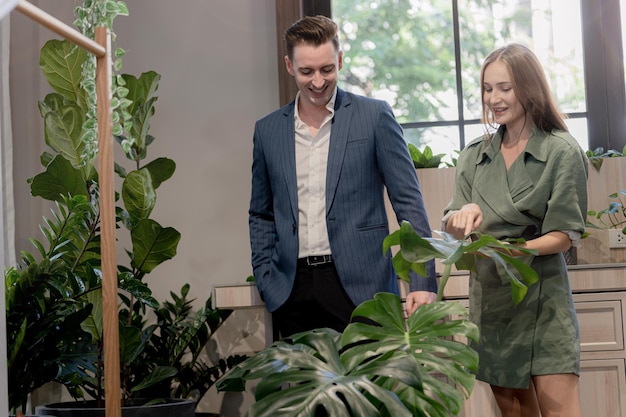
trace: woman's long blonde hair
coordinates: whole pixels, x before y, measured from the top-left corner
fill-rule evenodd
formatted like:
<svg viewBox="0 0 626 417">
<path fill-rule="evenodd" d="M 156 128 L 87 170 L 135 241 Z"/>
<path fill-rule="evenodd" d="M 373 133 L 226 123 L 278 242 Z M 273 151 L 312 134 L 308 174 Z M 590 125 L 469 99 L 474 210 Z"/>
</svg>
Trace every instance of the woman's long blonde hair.
<svg viewBox="0 0 626 417">
<path fill-rule="evenodd" d="M 547 132 L 557 129 L 564 131 L 568 130 L 564 120 L 565 116 L 560 112 L 551 92 L 542 66 L 534 53 L 528 48 L 520 44 L 513 43 L 495 50 L 484 61 L 481 70 L 480 84 L 483 107 L 483 123 L 495 128 L 497 124 L 492 112 L 482 99 L 485 93 L 484 78 L 484 73 L 487 66 L 497 60 L 504 62 L 507 66 L 511 77 L 516 98 L 521 103 L 526 115 L 530 115 L 536 127 L 541 130 Z"/>
</svg>

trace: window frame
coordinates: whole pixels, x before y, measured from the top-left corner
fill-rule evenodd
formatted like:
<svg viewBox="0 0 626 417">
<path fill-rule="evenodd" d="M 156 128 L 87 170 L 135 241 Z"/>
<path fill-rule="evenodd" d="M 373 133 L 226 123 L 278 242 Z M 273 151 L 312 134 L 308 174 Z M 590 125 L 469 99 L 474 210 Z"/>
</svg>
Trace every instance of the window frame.
<svg viewBox="0 0 626 417">
<path fill-rule="evenodd" d="M 599 147 L 606 151 L 612 149 L 622 151 L 626 145 L 626 89 L 621 30 L 620 0 L 581 0 L 584 75 L 587 111 L 568 115 L 573 118 L 587 117 L 588 131 L 588 148 L 593 150 Z M 285 46 L 283 39 L 283 33 L 291 23 L 306 15 L 322 14 L 331 17 L 331 0 L 276 0 L 276 19 L 278 47 L 279 75 L 279 96 L 281 106 L 293 100 L 297 91 L 295 84 L 284 69 Z M 461 149 L 466 145 L 464 129 L 467 125 L 480 123 L 480 121 L 464 119 L 461 75 L 457 73 L 457 92 L 459 115 L 458 120 L 447 121 L 403 123 L 403 128 L 408 129 L 441 126 L 458 126 Z M 457 0 L 451 0 L 453 5 L 454 41 L 456 66 L 460 69 L 458 6 Z"/>
</svg>

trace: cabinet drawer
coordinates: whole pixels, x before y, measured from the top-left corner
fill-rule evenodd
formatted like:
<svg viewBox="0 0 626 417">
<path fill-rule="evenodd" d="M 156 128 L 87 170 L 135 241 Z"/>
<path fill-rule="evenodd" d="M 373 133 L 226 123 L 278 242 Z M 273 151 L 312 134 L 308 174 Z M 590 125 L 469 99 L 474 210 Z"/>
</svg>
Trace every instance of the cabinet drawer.
<svg viewBox="0 0 626 417">
<path fill-rule="evenodd" d="M 626 384 L 625 359 L 612 359 L 610 360 L 581 360 L 580 392 L 582 411 L 583 416 L 622 417 L 626 417 Z"/>
<path fill-rule="evenodd" d="M 581 351 L 586 352 L 609 351 L 619 351 L 624 350 L 624 344 L 622 306 L 622 301 L 618 299 L 614 300 L 598 301 L 583 301 L 575 302 L 575 306 L 579 323 L 581 338 Z"/>
</svg>

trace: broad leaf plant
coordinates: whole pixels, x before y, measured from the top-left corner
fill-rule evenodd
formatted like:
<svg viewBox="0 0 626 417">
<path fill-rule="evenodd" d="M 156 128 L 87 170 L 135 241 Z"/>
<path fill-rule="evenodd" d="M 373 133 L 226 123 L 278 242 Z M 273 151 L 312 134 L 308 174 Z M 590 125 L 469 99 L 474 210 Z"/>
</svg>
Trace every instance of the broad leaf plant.
<svg viewBox="0 0 626 417">
<path fill-rule="evenodd" d="M 473 388 L 478 361 L 477 353 L 465 343 L 469 340 L 478 341 L 478 327 L 467 319 L 467 311 L 459 302 L 442 302 L 442 294 L 454 264 L 460 269 L 473 269 L 475 256 L 488 257 L 502 264 L 512 283 L 512 298 L 518 302 L 525 296 L 528 286 L 537 281 L 537 273 L 511 254 L 514 249 L 530 255 L 534 253 L 518 245 L 522 240 L 501 242 L 485 234 L 473 240 L 456 240 L 450 234 L 441 233 L 442 238 L 421 238 L 407 221 L 398 230 L 387 237 L 382 245 L 385 254 L 394 246 L 400 247 L 393 259 L 394 268 L 401 278 L 408 280 L 409 270 L 425 274 L 425 262 L 440 258 L 445 266 L 441 279 L 437 301 L 421 307 L 406 318 L 400 297 L 389 293 L 377 293 L 373 299 L 358 305 L 352 315 L 352 320 L 342 334 L 326 327 L 296 334 L 277 342 L 238 365 L 217 382 L 218 391 L 244 391 L 249 380 L 258 382 L 254 390 L 255 402 L 249 410 L 248 417 L 401 417 L 418 416 L 441 417 L 458 415 Z"/>
</svg>

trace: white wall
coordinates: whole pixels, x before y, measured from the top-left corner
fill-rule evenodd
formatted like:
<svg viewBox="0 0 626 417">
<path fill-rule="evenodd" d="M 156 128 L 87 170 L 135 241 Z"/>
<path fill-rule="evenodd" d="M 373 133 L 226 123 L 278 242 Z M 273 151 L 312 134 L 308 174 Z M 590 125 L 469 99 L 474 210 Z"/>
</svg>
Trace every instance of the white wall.
<svg viewBox="0 0 626 417">
<path fill-rule="evenodd" d="M 274 0 L 126 0 L 131 16 L 117 18 L 113 29 L 117 34 L 117 45 L 126 50 L 123 72 L 139 75 L 143 71 L 154 70 L 162 75 L 151 132 L 156 139 L 149 149 L 148 160 L 165 155 L 177 163 L 176 174 L 158 189 L 157 205 L 152 217 L 164 226 L 175 227 L 182 235 L 175 258 L 161 265 L 148 278 L 158 300 L 168 297 L 170 290 L 177 290 L 186 282 L 190 282 L 193 294 L 203 301 L 216 285 L 242 282 L 251 274 L 247 219 L 249 197 L 253 125 L 255 120 L 278 107 L 278 83 Z M 56 36 L 18 13 L 12 13 L 11 93 L 14 135 L 17 248 L 32 251 L 28 237 L 41 237 L 38 227 L 42 215 L 48 215 L 47 206 L 30 196 L 26 179 L 40 172 L 39 157 L 44 148 L 42 129 L 37 103 L 49 91 L 37 65 L 39 50 L 48 39 Z M 70 25 L 73 19 L 74 0 L 46 0 L 33 2 Z M 241 347 L 227 343 L 233 351 L 249 349 L 245 332 L 238 323 L 230 329 Z M 239 320 L 256 320 L 259 312 L 249 312 L 248 316 L 239 312 Z M 125 255 L 120 249 L 118 262 Z"/>
</svg>

